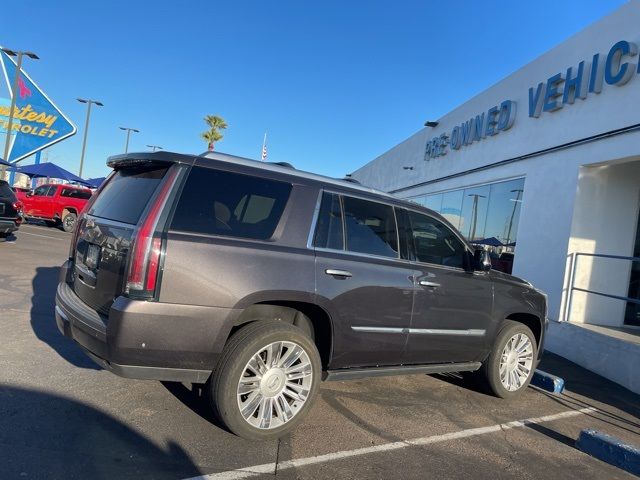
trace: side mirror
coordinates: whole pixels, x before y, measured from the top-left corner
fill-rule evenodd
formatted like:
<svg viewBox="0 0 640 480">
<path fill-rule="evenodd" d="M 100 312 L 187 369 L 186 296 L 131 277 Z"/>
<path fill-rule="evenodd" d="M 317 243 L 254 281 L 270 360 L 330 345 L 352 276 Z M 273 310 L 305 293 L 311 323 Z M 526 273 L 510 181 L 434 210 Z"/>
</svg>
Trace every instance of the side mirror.
<svg viewBox="0 0 640 480">
<path fill-rule="evenodd" d="M 491 260 L 490 256 L 488 252 L 482 249 L 478 249 L 474 251 L 474 269 L 485 272 L 489 271 L 491 268 Z"/>
</svg>

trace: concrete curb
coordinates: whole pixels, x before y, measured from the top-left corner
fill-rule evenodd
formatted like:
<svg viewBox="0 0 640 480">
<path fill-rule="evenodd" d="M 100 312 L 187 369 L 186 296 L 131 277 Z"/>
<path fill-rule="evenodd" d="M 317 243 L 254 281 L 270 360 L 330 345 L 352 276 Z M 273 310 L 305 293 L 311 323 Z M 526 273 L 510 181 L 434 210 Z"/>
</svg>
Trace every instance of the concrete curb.
<svg viewBox="0 0 640 480">
<path fill-rule="evenodd" d="M 535 370 L 530 384 L 542 389 L 555 394 L 560 394 L 563 392 L 565 383 L 563 379 L 540 370 Z"/>
<path fill-rule="evenodd" d="M 640 449 L 632 445 L 628 444 L 617 438 L 591 429 L 583 429 L 576 442 L 576 447 L 587 454 L 626 471 L 636 475 L 640 475 Z"/>
</svg>

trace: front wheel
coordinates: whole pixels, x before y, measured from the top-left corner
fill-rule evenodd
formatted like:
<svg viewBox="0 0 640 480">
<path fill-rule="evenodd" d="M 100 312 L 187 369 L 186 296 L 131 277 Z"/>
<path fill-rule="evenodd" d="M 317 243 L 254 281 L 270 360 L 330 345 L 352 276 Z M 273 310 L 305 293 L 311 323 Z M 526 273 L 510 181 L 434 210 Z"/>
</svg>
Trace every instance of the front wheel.
<svg viewBox="0 0 640 480">
<path fill-rule="evenodd" d="M 214 411 L 220 420 L 236 435 L 252 440 L 262 440 L 281 437 L 297 426 L 309 410 L 318 390 L 321 372 L 320 356 L 313 341 L 298 327 L 278 321 L 260 321 L 248 325 L 237 332 L 224 349 L 221 360 L 208 385 L 208 392 Z"/>
<path fill-rule="evenodd" d="M 526 325 L 510 320 L 506 320 L 495 342 L 493 350 L 481 367 L 480 372 L 486 380 L 491 391 L 500 398 L 510 398 L 522 393 L 529 384 L 533 375 L 537 349 L 535 337 L 530 329 Z"/>
<path fill-rule="evenodd" d="M 75 225 L 77 217 L 77 215 L 76 214 L 72 212 L 68 212 L 63 218 L 62 223 L 63 230 L 68 233 L 73 232 Z"/>
</svg>

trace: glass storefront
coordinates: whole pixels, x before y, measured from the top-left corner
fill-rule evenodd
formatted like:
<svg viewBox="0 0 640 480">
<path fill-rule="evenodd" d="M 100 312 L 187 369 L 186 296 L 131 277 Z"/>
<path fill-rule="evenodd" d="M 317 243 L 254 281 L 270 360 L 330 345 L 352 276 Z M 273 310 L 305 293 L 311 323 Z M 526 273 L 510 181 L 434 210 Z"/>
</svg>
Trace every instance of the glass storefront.
<svg viewBox="0 0 640 480">
<path fill-rule="evenodd" d="M 518 224 L 524 190 L 524 178 L 518 179 L 434 194 L 410 199 L 441 214 L 457 228 L 472 243 L 488 250 L 492 258 L 492 268 L 511 273 L 517 238 Z"/>
<path fill-rule="evenodd" d="M 640 261 L 633 261 L 632 264 L 628 294 L 628 298 L 640 299 Z M 627 302 L 624 323 L 627 325 L 640 326 L 640 305 L 631 302 Z M 640 215 L 639 213 L 633 256 L 639 259 L 640 255 Z"/>
</svg>

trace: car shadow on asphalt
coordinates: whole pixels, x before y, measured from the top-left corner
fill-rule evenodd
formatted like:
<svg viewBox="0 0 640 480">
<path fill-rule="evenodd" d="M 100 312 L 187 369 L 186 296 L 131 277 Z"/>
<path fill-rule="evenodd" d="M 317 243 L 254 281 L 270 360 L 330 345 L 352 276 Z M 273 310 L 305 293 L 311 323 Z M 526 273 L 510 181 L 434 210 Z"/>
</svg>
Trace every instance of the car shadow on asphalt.
<svg viewBox="0 0 640 480">
<path fill-rule="evenodd" d="M 61 267 L 38 267 L 32 282 L 32 291 L 30 317 L 31 326 L 37 338 L 48 345 L 58 353 L 61 357 L 74 366 L 87 369 L 100 370 L 101 368 L 87 357 L 76 343 L 61 334 L 57 327 L 54 314 L 55 306 L 55 296 Z"/>
<path fill-rule="evenodd" d="M 49 393 L 14 387 L 0 386 L 0 444 L 4 446 L 0 451 L 0 478 L 47 478 L 84 479 L 141 478 L 181 478 L 197 476 L 203 474 L 177 442 L 170 440 L 161 448 L 120 421 L 97 409 L 80 402 Z"/>
<path fill-rule="evenodd" d="M 187 407 L 202 418 L 219 428 L 230 433 L 226 427 L 214 414 L 208 402 L 206 391 L 207 386 L 200 384 L 190 384 L 190 389 L 184 384 L 177 382 L 173 382 L 163 381 L 162 384 L 172 395 Z"/>
</svg>

